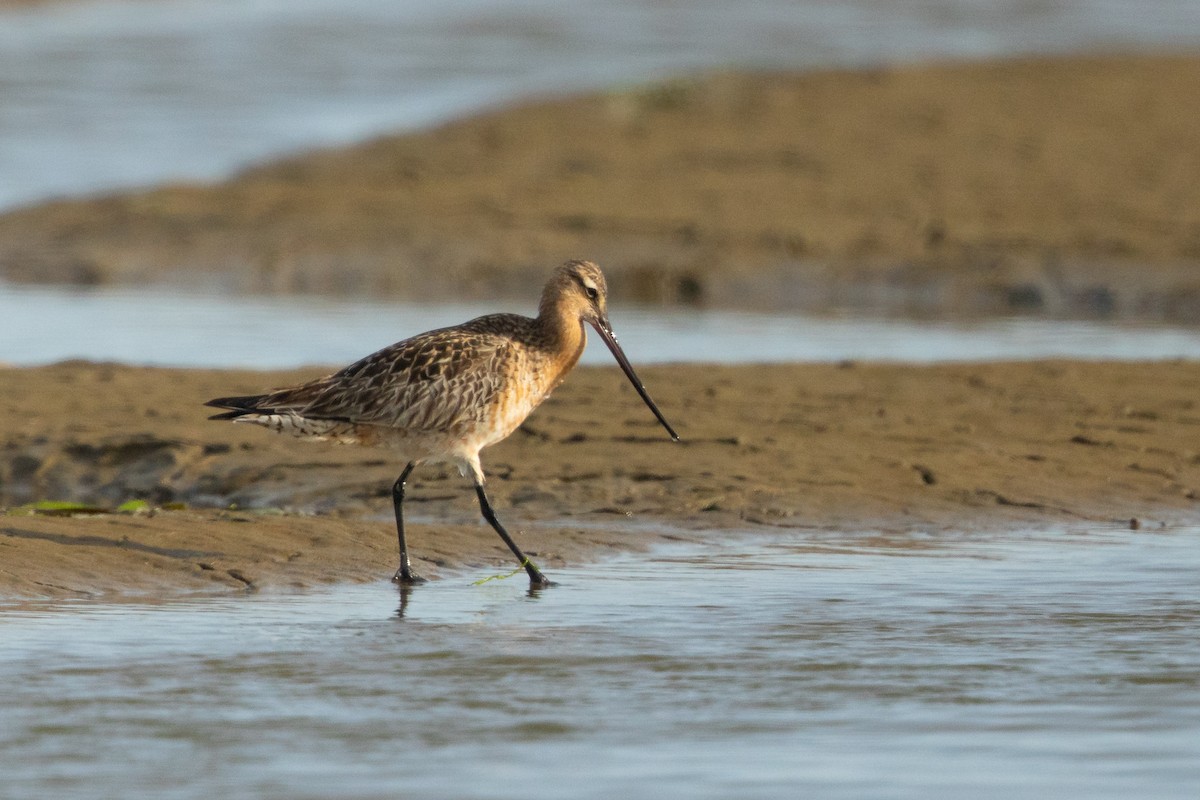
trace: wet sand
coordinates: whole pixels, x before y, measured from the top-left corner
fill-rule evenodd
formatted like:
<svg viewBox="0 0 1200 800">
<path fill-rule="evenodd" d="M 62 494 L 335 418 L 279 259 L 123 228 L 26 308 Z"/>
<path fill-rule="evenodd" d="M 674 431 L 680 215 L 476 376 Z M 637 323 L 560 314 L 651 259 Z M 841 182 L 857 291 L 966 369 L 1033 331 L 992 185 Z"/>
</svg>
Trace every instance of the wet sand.
<svg viewBox="0 0 1200 800">
<path fill-rule="evenodd" d="M 500 517 L 552 576 L 554 567 L 679 537 L 701 540 L 735 530 L 769 532 L 795 527 L 853 531 L 980 530 L 1017 526 L 1128 526 L 1133 518 L 1146 535 L 1200 518 L 1200 364 L 1038 362 L 927 366 L 887 365 L 659 366 L 643 368 L 643 379 L 684 440 L 672 445 L 615 368 L 580 368 L 514 436 L 483 454 Z M 0 370 L 0 493 L 10 508 L 32 500 L 75 500 L 109 508 L 140 497 L 159 509 L 151 514 L 51 517 L 12 512 L 0 519 L 0 596 L 11 598 L 173 595 L 212 590 L 278 589 L 388 578 L 396 566 L 388 490 L 401 466 L 385 451 L 297 441 L 247 426 L 208 422 L 202 401 L 221 394 L 252 392 L 313 376 L 314 370 L 284 373 L 167 370 L 73 362 L 45 367 Z M 467 480 L 429 466 L 417 471 L 411 484 L 412 544 L 418 570 L 436 578 L 479 564 L 507 571 L 511 557 L 480 519 Z"/>
<path fill-rule="evenodd" d="M 1200 318 L 1200 159 L 1200 57 L 1193 54 L 1037 58 L 793 74 L 721 74 L 570 98 L 552 98 L 422 131 L 265 164 L 214 185 L 178 184 L 96 198 L 48 203 L 0 215 L 0 276 L 13 280 L 89 283 L 203 282 L 239 290 L 467 299 L 518 296 L 542 282 L 547 266 L 581 255 L 600 262 L 610 272 L 616 300 L 809 310 L 839 307 L 877 312 L 967 316 L 1016 313 L 1195 322 Z"/>
<path fill-rule="evenodd" d="M 440 128 L 267 164 L 215 185 L 181 185 L 44 204 L 0 215 L 0 276 L 13 280 L 81 283 L 212 282 L 234 290 L 467 299 L 528 294 L 565 257 L 591 257 L 607 268 L 615 300 L 800 309 L 844 308 L 950 316 L 1021 313 L 1195 322 L 1200 316 L 1200 159 L 1200 56 L 1115 56 L 1019 60 L 790 75 L 727 74 L 504 109 Z M 918 367 L 899 365 L 662 366 L 642 369 L 647 385 L 685 440 L 672 445 L 615 369 L 580 369 L 514 437 L 484 454 L 495 504 L 511 530 L 546 569 L 678 536 L 704 538 L 744 529 L 973 530 L 996 526 L 1129 525 L 1194 524 L 1200 480 L 1200 365 L 1187 362 L 1131 364 L 1039 362 Z M 306 443 L 205 419 L 204 399 L 279 386 L 318 374 L 164 370 L 71 363 L 31 369 L 0 369 L 0 506 L 68 499 L 108 508 L 141 497 L 157 510 L 149 514 L 52 517 L 13 513 L 0 519 L 0 597 L 74 597 L 279 588 L 389 577 L 396 565 L 388 488 L 402 466 L 385 452 Z M 508 565 L 505 548 L 479 518 L 467 481 L 428 467 L 412 480 L 412 545 L 420 572 L 439 577 L 476 564 Z"/>
</svg>

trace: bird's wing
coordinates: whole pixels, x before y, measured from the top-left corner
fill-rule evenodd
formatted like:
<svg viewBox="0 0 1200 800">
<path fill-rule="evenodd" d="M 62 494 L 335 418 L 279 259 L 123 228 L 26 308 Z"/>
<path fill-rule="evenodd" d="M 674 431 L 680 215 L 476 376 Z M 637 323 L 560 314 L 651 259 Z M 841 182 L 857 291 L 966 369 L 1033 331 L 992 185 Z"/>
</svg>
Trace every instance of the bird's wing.
<svg viewBox="0 0 1200 800">
<path fill-rule="evenodd" d="M 264 398 L 263 406 L 286 409 L 306 418 L 339 420 L 359 424 L 373 424 L 415 431 L 445 430 L 458 423 L 481 421 L 497 393 L 503 388 L 512 351 L 511 340 L 487 331 L 476 331 L 463 327 L 424 333 L 382 349 L 332 375 L 300 386 L 275 392 Z"/>
</svg>

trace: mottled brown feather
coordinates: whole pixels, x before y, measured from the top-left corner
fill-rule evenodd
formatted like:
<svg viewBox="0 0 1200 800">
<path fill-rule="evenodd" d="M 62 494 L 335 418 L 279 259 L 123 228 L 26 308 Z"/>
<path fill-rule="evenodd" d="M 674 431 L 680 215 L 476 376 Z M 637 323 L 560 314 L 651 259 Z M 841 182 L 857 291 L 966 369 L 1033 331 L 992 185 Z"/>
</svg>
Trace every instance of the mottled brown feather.
<svg viewBox="0 0 1200 800">
<path fill-rule="evenodd" d="M 289 411 L 310 419 L 325 419 L 427 432 L 446 430 L 453 422 L 480 421 L 498 393 L 504 390 L 509 376 L 513 349 L 533 321 L 514 315 L 495 315 L 477 319 L 459 326 L 427 332 L 385 348 L 331 375 L 306 384 L 265 395 L 261 407 L 281 411 Z"/>
<path fill-rule="evenodd" d="M 557 269 L 544 289 L 536 319 L 513 314 L 491 314 L 459 325 L 426 332 L 386 347 L 330 375 L 297 386 L 280 389 L 257 396 L 214 399 L 208 404 L 233 410 L 213 418 L 255 423 L 299 436 L 365 444 L 393 444 L 405 449 L 412 460 L 457 459 L 479 474 L 478 450 L 507 436 L 558 385 L 581 356 L 585 342 L 584 322 L 607 324 L 604 275 L 591 262 L 568 262 Z"/>
</svg>

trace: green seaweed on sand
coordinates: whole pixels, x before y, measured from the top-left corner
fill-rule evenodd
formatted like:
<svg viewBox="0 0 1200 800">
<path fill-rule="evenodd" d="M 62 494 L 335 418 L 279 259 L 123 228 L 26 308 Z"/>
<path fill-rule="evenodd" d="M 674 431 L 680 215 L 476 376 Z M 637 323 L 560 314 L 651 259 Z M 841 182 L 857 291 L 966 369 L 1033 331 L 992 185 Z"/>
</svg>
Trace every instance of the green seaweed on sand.
<svg viewBox="0 0 1200 800">
<path fill-rule="evenodd" d="M 32 515 L 63 517 L 79 515 L 134 514 L 149 512 L 152 508 L 146 500 L 134 499 L 120 504 L 115 509 L 74 501 L 52 500 L 41 500 L 8 509 L 6 513 L 11 516 Z"/>
</svg>

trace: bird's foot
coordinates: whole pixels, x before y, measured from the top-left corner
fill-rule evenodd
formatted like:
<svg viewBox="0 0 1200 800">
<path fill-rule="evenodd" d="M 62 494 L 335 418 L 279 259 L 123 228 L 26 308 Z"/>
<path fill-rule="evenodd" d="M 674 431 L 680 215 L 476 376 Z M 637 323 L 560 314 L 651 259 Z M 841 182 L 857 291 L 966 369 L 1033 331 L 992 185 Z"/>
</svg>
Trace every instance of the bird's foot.
<svg viewBox="0 0 1200 800">
<path fill-rule="evenodd" d="M 558 585 L 556 582 L 549 579 L 539 571 L 535 571 L 530 572 L 530 590 L 537 590 Z"/>
<path fill-rule="evenodd" d="M 399 584 L 408 585 L 413 585 L 428 582 L 426 578 L 419 576 L 410 569 L 401 566 L 392 577 L 392 581 Z"/>
</svg>

